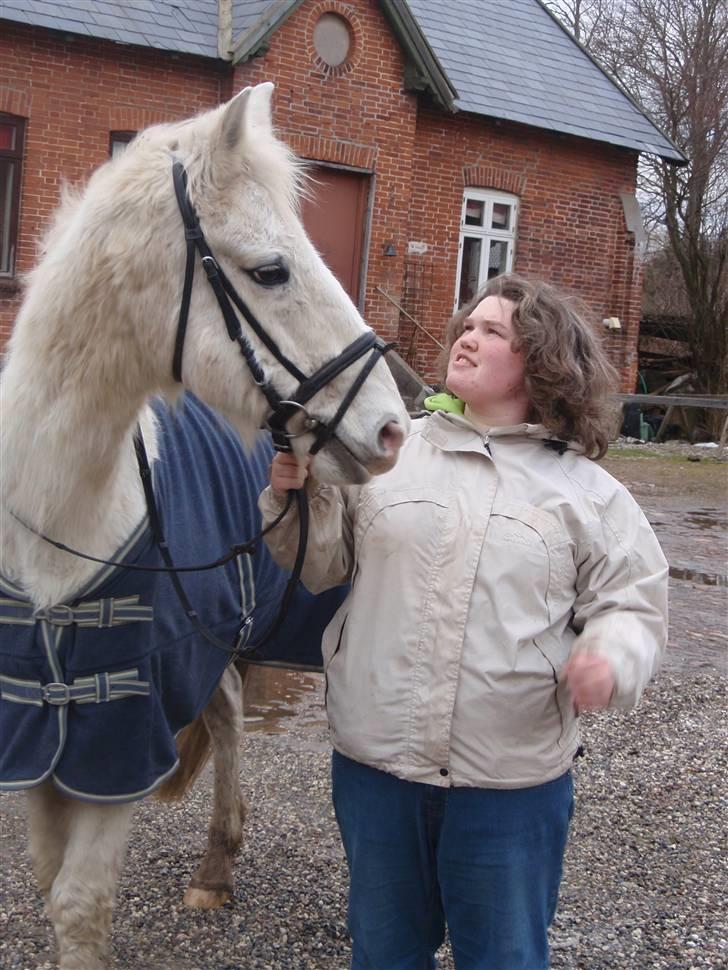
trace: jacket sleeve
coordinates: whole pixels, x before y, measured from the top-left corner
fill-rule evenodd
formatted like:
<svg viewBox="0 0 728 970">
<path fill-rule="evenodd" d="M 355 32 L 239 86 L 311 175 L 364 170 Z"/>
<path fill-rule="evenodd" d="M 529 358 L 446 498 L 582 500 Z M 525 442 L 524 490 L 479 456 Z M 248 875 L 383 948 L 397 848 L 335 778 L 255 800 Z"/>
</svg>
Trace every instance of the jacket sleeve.
<svg viewBox="0 0 728 970">
<path fill-rule="evenodd" d="M 583 559 L 578 563 L 577 596 L 574 606 L 573 626 L 578 635 L 572 648 L 573 652 L 584 650 L 601 654 L 610 660 L 615 678 L 615 688 L 610 707 L 629 708 L 637 704 L 644 688 L 659 668 L 667 640 L 667 610 L 668 564 L 656 538 L 642 511 L 627 490 L 620 487 L 612 496 L 593 523 L 582 549 Z"/>
<path fill-rule="evenodd" d="M 305 587 L 312 593 L 319 593 L 350 581 L 354 561 L 353 518 L 359 490 L 355 485 L 344 488 L 321 484 L 310 478 L 306 486 L 309 505 L 309 532 L 301 579 Z M 295 561 L 299 538 L 298 505 L 294 502 L 283 520 L 265 536 L 265 542 L 275 562 L 284 569 L 292 569 Z M 285 497 L 280 497 L 268 486 L 260 495 L 258 504 L 263 517 L 263 526 L 269 525 L 285 506 Z"/>
</svg>

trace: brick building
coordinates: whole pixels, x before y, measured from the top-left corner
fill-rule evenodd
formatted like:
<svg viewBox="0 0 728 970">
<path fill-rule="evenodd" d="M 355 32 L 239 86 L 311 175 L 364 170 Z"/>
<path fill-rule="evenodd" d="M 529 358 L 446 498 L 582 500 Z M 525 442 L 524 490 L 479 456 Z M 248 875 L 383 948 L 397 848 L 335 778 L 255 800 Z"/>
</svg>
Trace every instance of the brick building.
<svg viewBox="0 0 728 970">
<path fill-rule="evenodd" d="M 281 134 L 313 166 L 317 199 L 305 206 L 304 219 L 315 242 L 372 325 L 386 338 L 399 340 L 401 354 L 420 374 L 433 379 L 438 338 L 449 315 L 488 275 L 508 269 L 542 277 L 580 293 L 600 319 L 617 318 L 621 326 L 607 331 L 608 348 L 627 392 L 635 387 L 641 288 L 639 211 L 634 197 L 638 154 L 647 151 L 679 164 L 684 157 L 536 0 L 197 0 L 93 1 L 0 0 L 0 348 L 9 334 L 20 297 L 19 277 L 30 267 L 63 181 L 79 182 L 138 130 L 154 122 L 177 120 L 220 103 L 247 84 L 269 79 L 276 83 L 274 118 Z"/>
</svg>

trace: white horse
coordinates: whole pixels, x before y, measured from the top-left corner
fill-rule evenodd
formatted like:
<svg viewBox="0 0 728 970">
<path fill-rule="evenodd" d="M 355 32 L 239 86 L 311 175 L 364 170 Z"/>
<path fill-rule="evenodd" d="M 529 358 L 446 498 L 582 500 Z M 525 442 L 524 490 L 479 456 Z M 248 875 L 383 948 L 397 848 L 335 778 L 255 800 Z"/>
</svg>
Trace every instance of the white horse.
<svg viewBox="0 0 728 970">
<path fill-rule="evenodd" d="M 141 427 L 152 465 L 163 452 L 150 402 L 159 397 L 174 403 L 183 387 L 224 415 L 250 445 L 277 399 L 295 398 L 301 379 L 322 369 L 325 383 L 282 412 L 277 425 L 299 455 L 306 455 L 318 431 L 338 421 L 334 436 L 320 440 L 314 466 L 318 479 L 334 482 L 359 481 L 393 467 L 408 419 L 388 367 L 371 359 L 366 325 L 305 234 L 296 212 L 302 172 L 290 153 L 273 133 L 270 107 L 272 84 L 247 89 L 223 106 L 184 123 L 157 126 L 142 133 L 124 153 L 95 172 L 83 193 L 65 198 L 28 285 L 0 382 L 0 575 L 48 620 L 93 580 L 99 565 L 53 546 L 43 536 L 102 560 L 110 560 L 147 518 L 133 442 L 134 428 Z M 28 789 L 31 856 L 57 940 L 62 970 L 97 970 L 106 964 L 108 931 L 134 803 L 88 802 L 69 797 L 50 776 Z M 242 722 L 239 675 L 231 665 L 203 715 L 215 749 L 216 787 L 209 851 L 186 901 L 208 907 L 229 898 L 230 857 L 240 843 L 242 810 L 237 774 L 237 741 Z M 188 212 L 195 210 L 211 256 L 193 255 L 194 276 L 190 278 L 189 323 L 178 341 L 187 242 L 172 176 L 173 163 L 185 171 Z M 248 310 L 272 339 L 261 337 L 242 319 L 242 335 L 235 341 L 202 265 L 214 276 L 218 266 Z M 63 683 L 22 704 L 2 699 L 7 711 L 29 705 L 74 703 Z M 366 346 L 337 369 L 323 365 L 361 339 Z M 339 405 L 366 369 L 371 371 L 342 416 Z M 249 351 L 253 373 L 238 350 Z M 0 626 L 4 642 L 12 627 Z"/>
</svg>

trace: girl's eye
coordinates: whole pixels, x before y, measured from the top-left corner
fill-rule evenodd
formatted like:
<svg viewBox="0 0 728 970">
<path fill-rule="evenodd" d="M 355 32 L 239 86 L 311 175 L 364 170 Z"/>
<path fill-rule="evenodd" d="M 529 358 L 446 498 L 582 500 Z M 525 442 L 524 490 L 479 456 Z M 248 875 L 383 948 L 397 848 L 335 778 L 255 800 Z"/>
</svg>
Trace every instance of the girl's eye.
<svg viewBox="0 0 728 970">
<path fill-rule="evenodd" d="M 281 285 L 287 282 L 290 274 L 286 266 L 281 263 L 269 263 L 246 271 L 251 278 L 258 284 L 265 287 L 273 287 Z"/>
</svg>

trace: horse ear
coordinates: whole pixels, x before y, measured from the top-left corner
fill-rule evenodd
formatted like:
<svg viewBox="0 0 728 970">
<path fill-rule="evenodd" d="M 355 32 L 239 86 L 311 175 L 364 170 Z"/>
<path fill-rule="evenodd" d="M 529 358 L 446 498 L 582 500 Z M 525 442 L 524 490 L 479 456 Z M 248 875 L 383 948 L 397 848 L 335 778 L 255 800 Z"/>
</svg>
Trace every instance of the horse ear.
<svg viewBox="0 0 728 970">
<path fill-rule="evenodd" d="M 272 131 L 272 114 L 271 103 L 274 86 L 270 81 L 246 88 L 237 95 L 225 106 L 221 120 L 221 143 L 229 150 L 234 151 L 240 148 L 248 135 L 255 129 L 257 134 Z"/>
</svg>

